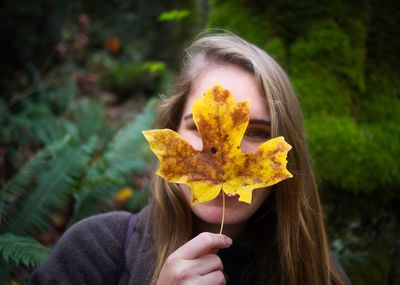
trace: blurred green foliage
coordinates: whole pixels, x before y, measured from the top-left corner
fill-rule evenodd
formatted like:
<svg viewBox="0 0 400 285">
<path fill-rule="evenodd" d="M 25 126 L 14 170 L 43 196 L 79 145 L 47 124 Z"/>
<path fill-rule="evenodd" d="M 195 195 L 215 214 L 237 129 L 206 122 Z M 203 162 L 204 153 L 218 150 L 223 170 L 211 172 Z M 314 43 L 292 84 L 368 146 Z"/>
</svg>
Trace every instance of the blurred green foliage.
<svg viewBox="0 0 400 285">
<path fill-rule="evenodd" d="M 17 3 L 7 1 L 1 4 L 0 14 L 4 21 L 0 33 L 6 40 L 0 43 L 2 62 L 0 68 L 1 90 L 4 95 L 0 100 L 0 178 L 2 182 L 0 193 L 0 283 L 15 282 L 26 284 L 31 270 L 39 265 L 48 255 L 52 247 L 65 230 L 74 223 L 93 214 L 113 210 L 137 211 L 147 203 L 149 182 L 155 161 L 140 131 L 151 128 L 156 117 L 155 97 L 167 89 L 185 42 L 200 30 L 200 23 L 204 21 L 204 7 L 195 1 L 88 1 L 32 2 L 23 0 Z"/>
<path fill-rule="evenodd" d="M 160 14 L 159 18 L 159 21 L 179 21 L 189 16 L 190 15 L 190 11 L 188 10 L 169 10 L 171 11 L 166 11 Z"/>
<path fill-rule="evenodd" d="M 126 64 L 122 63 L 108 64 L 101 76 L 99 87 L 104 90 L 113 92 L 119 94 L 119 97 L 129 98 L 133 93 L 137 95 L 140 94 L 154 94 L 166 84 L 166 81 L 169 77 L 167 73 L 166 66 L 163 62 L 131 62 Z"/>
<path fill-rule="evenodd" d="M 50 248 L 41 246 L 36 240 L 48 246 L 54 242 L 66 227 L 75 222 L 93 214 L 117 208 L 125 204 L 125 208 L 135 212 L 146 203 L 148 183 L 138 182 L 149 179 L 147 174 L 154 160 L 150 154 L 140 130 L 151 128 L 155 118 L 155 100 L 150 100 L 142 113 L 131 118 L 127 118 L 118 126 L 109 125 L 103 105 L 89 98 L 75 98 L 76 90 L 61 85 L 58 90 L 45 91 L 44 102 L 39 98 L 34 102 L 30 102 L 20 113 L 9 116 L 2 128 L 7 137 L 1 137 L 2 144 L 7 139 L 19 143 L 17 151 L 28 150 L 22 144 L 44 146 L 1 188 L 0 197 L 0 249 L 3 259 L 0 273 L 0 277 L 5 280 L 15 274 L 15 265 L 36 266 L 47 256 Z M 126 202 L 117 199 L 118 193 L 125 187 L 129 187 L 133 193 Z M 53 111 L 59 100 L 67 103 L 57 113 Z M 54 93 L 58 94 L 56 98 L 49 95 Z M 23 137 L 23 142 L 19 141 L 19 137 Z"/>
<path fill-rule="evenodd" d="M 180 1 L 141 0 L 135 1 L 34 1 L 23 0 L 2 2 L 0 12 L 2 20 L 0 50 L 0 90 L 4 95 L 0 100 L 0 173 L 2 184 L 0 195 L 0 282 L 14 280 L 24 284 L 30 270 L 44 260 L 55 241 L 73 223 L 92 214 L 115 209 L 137 210 L 145 204 L 148 196 L 148 176 L 154 158 L 144 143 L 140 131 L 150 127 L 156 115 L 153 97 L 168 90 L 171 79 L 179 66 L 184 46 L 204 27 L 226 28 L 265 49 L 287 70 L 297 90 L 304 111 L 307 134 L 326 212 L 332 250 L 339 258 L 354 284 L 398 284 L 400 280 L 400 214 L 399 210 L 400 158 L 400 76 L 399 3 L 383 0 L 349 1 L 283 0 L 261 1 L 238 0 Z"/>
</svg>

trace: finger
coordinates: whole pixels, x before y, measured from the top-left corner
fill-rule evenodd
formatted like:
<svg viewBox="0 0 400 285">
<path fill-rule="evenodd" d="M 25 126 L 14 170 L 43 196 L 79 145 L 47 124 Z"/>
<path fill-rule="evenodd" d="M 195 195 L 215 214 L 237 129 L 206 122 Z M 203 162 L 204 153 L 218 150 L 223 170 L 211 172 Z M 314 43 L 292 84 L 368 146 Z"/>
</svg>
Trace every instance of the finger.
<svg viewBox="0 0 400 285">
<path fill-rule="evenodd" d="M 190 259 L 194 259 L 200 256 L 208 254 L 215 251 L 217 249 L 227 248 L 232 244 L 232 240 L 228 237 L 224 235 L 205 232 L 203 232 L 189 241 L 181 247 L 176 250 L 174 254 L 177 257 L 189 260 Z"/>
<path fill-rule="evenodd" d="M 224 275 L 222 271 L 214 271 L 210 273 L 199 277 L 198 277 L 196 281 L 197 281 L 196 284 L 201 285 L 221 285 L 226 284 L 225 276 Z"/>
<path fill-rule="evenodd" d="M 209 255 L 205 255 L 193 260 L 190 260 L 191 263 L 190 268 L 192 268 L 194 274 L 199 275 L 205 275 L 211 272 L 216 271 L 220 271 L 223 269 L 223 265 L 221 259 L 215 254 L 207 254 Z"/>
</svg>

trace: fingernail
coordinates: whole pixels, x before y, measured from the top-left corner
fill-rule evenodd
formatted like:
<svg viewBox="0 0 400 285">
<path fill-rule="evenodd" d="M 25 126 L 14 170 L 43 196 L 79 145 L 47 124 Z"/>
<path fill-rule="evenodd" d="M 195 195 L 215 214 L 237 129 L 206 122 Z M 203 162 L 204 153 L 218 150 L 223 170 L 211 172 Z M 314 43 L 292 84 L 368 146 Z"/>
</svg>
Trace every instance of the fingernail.
<svg viewBox="0 0 400 285">
<path fill-rule="evenodd" d="M 227 247 L 231 246 L 233 242 L 231 238 L 227 237 L 225 237 L 225 243 L 226 247 Z"/>
</svg>

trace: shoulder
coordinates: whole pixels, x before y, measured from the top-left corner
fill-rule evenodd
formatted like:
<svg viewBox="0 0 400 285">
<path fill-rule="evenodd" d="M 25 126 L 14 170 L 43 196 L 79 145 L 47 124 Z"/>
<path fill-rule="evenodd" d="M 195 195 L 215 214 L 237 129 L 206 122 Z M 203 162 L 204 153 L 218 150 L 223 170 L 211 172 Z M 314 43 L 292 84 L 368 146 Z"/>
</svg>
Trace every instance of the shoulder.
<svg viewBox="0 0 400 285">
<path fill-rule="evenodd" d="M 125 229 L 130 213 L 126 212 L 108 212 L 110 213 L 101 214 L 89 217 L 75 224 L 69 229 L 64 234 L 56 245 L 54 251 L 56 252 L 67 247 L 70 248 L 81 248 L 85 245 L 86 250 L 93 249 L 105 251 L 105 253 L 110 253 L 120 247 L 123 241 L 122 240 L 125 234 Z"/>
<path fill-rule="evenodd" d="M 68 239 L 69 237 L 73 237 L 77 235 L 81 238 L 98 238 L 99 233 L 103 237 L 111 236 L 114 237 L 123 236 L 128 218 L 132 214 L 128 212 L 118 211 L 95 215 L 82 220 L 73 225 L 70 229 L 67 230 L 60 241 L 64 239 Z"/>
<path fill-rule="evenodd" d="M 118 264 L 121 257 L 126 231 L 128 219 L 131 215 L 130 213 L 121 211 L 95 215 L 80 221 L 67 230 L 57 243 L 48 260 L 41 265 L 32 275 L 31 284 L 50 284 L 54 283 L 77 284 L 84 284 L 86 280 L 92 280 L 94 284 L 111 284 L 115 282 L 117 275 Z"/>
</svg>

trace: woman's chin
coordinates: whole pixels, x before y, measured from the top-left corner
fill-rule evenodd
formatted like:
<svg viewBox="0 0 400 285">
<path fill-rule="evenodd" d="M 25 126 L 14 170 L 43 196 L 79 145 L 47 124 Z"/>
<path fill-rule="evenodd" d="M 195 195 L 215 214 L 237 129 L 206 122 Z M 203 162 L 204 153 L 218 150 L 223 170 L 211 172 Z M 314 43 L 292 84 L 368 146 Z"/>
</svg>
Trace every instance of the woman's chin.
<svg viewBox="0 0 400 285">
<path fill-rule="evenodd" d="M 269 192 L 265 189 L 256 189 L 253 193 L 253 200 L 251 204 L 239 201 L 239 196 L 228 196 L 222 192 L 214 199 L 210 201 L 194 205 L 190 205 L 195 216 L 204 222 L 211 225 L 220 225 L 222 220 L 223 208 L 223 194 L 225 198 L 225 212 L 224 225 L 236 225 L 244 223 L 258 209 L 268 196 Z M 192 199 L 192 195 L 189 187 L 182 183 L 180 186 L 188 203 L 191 204 Z"/>
<path fill-rule="evenodd" d="M 196 216 L 202 220 L 207 223 L 214 224 L 220 224 L 222 219 L 223 209 L 223 205 L 222 196 L 219 196 L 213 200 L 208 202 L 202 203 L 192 206 L 192 210 Z M 241 223 L 247 219 L 249 215 L 249 205 L 245 203 L 238 201 L 237 197 L 225 197 L 225 213 L 224 224 L 236 224 Z"/>
</svg>

